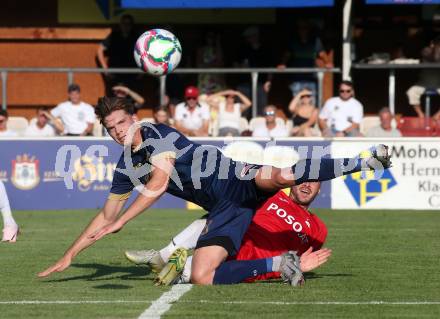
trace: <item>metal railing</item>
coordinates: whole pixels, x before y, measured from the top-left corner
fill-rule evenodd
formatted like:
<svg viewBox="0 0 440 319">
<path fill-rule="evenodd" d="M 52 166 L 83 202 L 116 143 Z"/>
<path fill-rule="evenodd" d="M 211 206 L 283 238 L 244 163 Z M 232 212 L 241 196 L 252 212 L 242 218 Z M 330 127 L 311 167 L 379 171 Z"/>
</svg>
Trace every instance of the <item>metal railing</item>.
<svg viewBox="0 0 440 319">
<path fill-rule="evenodd" d="M 307 74 L 312 73 L 317 75 L 318 85 L 318 99 L 317 103 L 318 107 L 322 104 L 323 84 L 324 73 L 328 72 L 335 73 L 339 73 L 342 71 L 338 68 L 286 68 L 282 69 L 278 68 L 178 68 L 172 73 L 183 74 L 199 74 L 203 73 L 214 74 L 249 74 L 251 78 L 252 96 L 252 116 L 257 117 L 257 107 L 258 97 L 257 99 L 258 80 L 259 74 Z M 68 84 L 74 83 L 74 73 L 103 73 L 116 74 L 145 73 L 138 68 L 110 68 L 106 69 L 98 68 L 55 68 L 45 67 L 41 68 L 33 67 L 12 68 L 0 68 L 2 87 L 2 108 L 6 110 L 7 104 L 7 81 L 9 73 L 66 73 Z M 160 102 L 163 103 L 166 93 L 166 76 L 159 77 Z"/>
<path fill-rule="evenodd" d="M 431 63 L 409 64 L 402 64 L 390 63 L 378 64 L 359 63 L 351 65 L 354 69 L 367 70 L 389 70 L 388 81 L 388 105 L 392 114 L 395 114 L 395 102 L 396 80 L 396 70 L 413 69 L 440 69 L 440 64 L 440 63 Z M 416 78 L 413 83 L 416 84 L 417 80 Z M 426 114 L 428 118 L 430 114 Z M 439 71 L 439 78 L 440 76 L 440 70 Z M 427 112 L 430 110 L 424 110 Z"/>
</svg>

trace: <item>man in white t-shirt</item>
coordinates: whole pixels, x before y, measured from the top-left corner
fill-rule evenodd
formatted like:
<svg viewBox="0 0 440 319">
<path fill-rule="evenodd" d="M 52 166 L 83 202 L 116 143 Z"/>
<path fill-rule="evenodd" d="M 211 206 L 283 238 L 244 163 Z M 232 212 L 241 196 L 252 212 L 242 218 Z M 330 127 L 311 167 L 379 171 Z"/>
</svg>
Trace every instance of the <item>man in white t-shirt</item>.
<svg viewBox="0 0 440 319">
<path fill-rule="evenodd" d="M 187 136 L 208 137 L 208 130 L 210 115 L 209 105 L 203 102 L 198 102 L 199 91 L 195 86 L 190 86 L 185 89 L 185 102 L 182 102 L 176 105 L 174 120 L 175 118 L 175 128 Z"/>
<path fill-rule="evenodd" d="M 272 138 L 287 137 L 290 135 L 285 125 L 280 124 L 282 123 L 277 123 L 276 118 L 276 107 L 272 105 L 269 105 L 264 108 L 265 121 L 264 124 L 255 127 L 252 133 L 252 137 L 268 137 Z"/>
<path fill-rule="evenodd" d="M 56 135 L 55 127 L 57 127 L 59 131 L 63 131 L 63 127 L 59 120 L 54 118 L 45 108 L 41 108 L 37 110 L 37 114 L 36 121 L 32 122 L 31 123 L 26 130 L 24 134 L 25 136 L 36 137 L 52 137 Z"/>
<path fill-rule="evenodd" d="M 86 136 L 92 133 L 95 120 L 95 116 L 94 109 L 91 105 L 81 101 L 80 94 L 80 87 L 76 84 L 71 84 L 68 88 L 68 94 L 69 100 L 59 104 L 50 112 L 55 118 L 60 118 L 64 126 L 64 134 L 70 136 Z"/>
<path fill-rule="evenodd" d="M 324 105 L 319 115 L 319 124 L 323 137 L 343 137 L 345 136 L 350 137 L 361 136 L 359 129 L 360 123 L 363 117 L 363 107 L 361 103 L 354 98 L 354 92 L 353 83 L 350 81 L 342 81 L 339 88 L 339 96 L 328 99 Z"/>
<path fill-rule="evenodd" d="M 0 110 L 0 137 L 15 137 L 19 135 L 14 131 L 7 129 L 8 115 L 7 111 L 5 110 Z"/>
<path fill-rule="evenodd" d="M 380 125 L 371 128 L 366 132 L 365 136 L 368 137 L 400 137 L 402 136 L 400 130 L 397 129 L 392 127 L 392 121 L 394 117 L 389 108 L 385 107 L 379 111 Z"/>
</svg>

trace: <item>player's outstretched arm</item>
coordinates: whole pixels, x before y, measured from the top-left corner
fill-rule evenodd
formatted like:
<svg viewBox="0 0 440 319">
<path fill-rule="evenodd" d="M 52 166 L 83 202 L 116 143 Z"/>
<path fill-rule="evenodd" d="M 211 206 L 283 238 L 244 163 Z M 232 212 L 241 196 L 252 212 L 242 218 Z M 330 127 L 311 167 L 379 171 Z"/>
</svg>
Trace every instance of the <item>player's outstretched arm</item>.
<svg viewBox="0 0 440 319">
<path fill-rule="evenodd" d="M 310 248 L 302 254 L 300 258 L 300 267 L 302 272 L 308 272 L 313 270 L 317 268 L 326 262 L 331 255 L 332 251 L 330 250 L 331 249 L 325 248 L 312 252 L 312 247 L 308 247 Z"/>
<path fill-rule="evenodd" d="M 174 168 L 174 164 L 175 160 L 172 158 L 163 158 L 160 154 L 151 160 L 154 167 L 151 173 L 151 176 L 149 180 L 145 185 L 142 191 L 126 211 L 114 222 L 98 230 L 90 236 L 91 239 L 98 240 L 107 234 L 119 231 L 124 225 L 147 209 L 159 199 L 167 189 L 168 187 L 170 177 Z"/>
<path fill-rule="evenodd" d="M 90 235 L 105 226 L 113 222 L 117 219 L 118 214 L 124 206 L 125 200 L 109 200 L 106 201 L 103 209 L 99 212 L 85 229 L 66 252 L 61 259 L 60 259 L 53 265 L 37 275 L 40 277 L 46 277 L 55 272 L 61 272 L 70 266 L 72 260 L 77 254 L 91 245 L 97 240 L 90 239 Z"/>
</svg>

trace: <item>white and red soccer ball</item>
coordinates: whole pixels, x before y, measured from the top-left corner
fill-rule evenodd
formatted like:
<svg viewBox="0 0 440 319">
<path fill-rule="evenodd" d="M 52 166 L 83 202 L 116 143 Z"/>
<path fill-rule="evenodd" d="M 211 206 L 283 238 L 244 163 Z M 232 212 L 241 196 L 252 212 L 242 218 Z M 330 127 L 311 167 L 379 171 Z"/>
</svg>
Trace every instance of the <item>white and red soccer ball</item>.
<svg viewBox="0 0 440 319">
<path fill-rule="evenodd" d="M 134 58 L 138 66 L 144 71 L 152 75 L 159 76 L 171 73 L 178 65 L 181 59 L 182 49 L 179 41 L 175 35 L 168 31 L 163 29 L 153 29 L 143 33 L 137 40 L 134 50 Z"/>
</svg>

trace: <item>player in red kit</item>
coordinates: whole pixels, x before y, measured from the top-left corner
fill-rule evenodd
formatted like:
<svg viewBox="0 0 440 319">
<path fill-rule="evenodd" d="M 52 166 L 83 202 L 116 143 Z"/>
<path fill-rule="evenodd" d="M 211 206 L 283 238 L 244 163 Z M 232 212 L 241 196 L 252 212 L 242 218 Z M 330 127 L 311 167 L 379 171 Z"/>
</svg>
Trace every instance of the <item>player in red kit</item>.
<svg viewBox="0 0 440 319">
<path fill-rule="evenodd" d="M 279 278 L 281 273 L 267 270 L 263 273 L 254 271 L 248 276 L 244 273 L 240 274 L 242 268 L 240 263 L 252 260 L 262 260 L 272 257 L 279 256 L 288 251 L 294 250 L 300 258 L 299 264 L 301 272 L 309 271 L 318 267 L 327 261 L 331 254 L 331 250 L 325 248 L 321 249 L 327 235 L 327 229 L 325 225 L 319 218 L 308 211 L 309 206 L 320 191 L 320 182 L 307 182 L 292 187 L 289 196 L 281 191 L 268 199 L 258 208 L 245 235 L 240 249 L 237 255 L 229 259 L 231 261 L 235 260 L 236 264 L 225 274 L 231 276 L 230 280 L 226 279 L 223 283 L 234 283 L 242 281 L 249 281 Z M 128 259 L 138 264 L 148 264 L 155 272 L 159 272 L 159 282 L 163 284 L 189 282 L 191 266 L 191 255 L 188 259 L 180 277 L 176 280 L 176 274 L 169 271 L 166 262 L 176 263 L 173 259 L 173 252 L 177 249 L 193 249 L 199 235 L 208 227 L 205 219 L 198 219 L 171 240 L 169 245 L 158 252 L 154 250 L 140 251 L 127 251 L 126 255 Z"/>
<path fill-rule="evenodd" d="M 240 249 L 236 257 L 237 260 L 248 260 L 271 257 L 280 255 L 286 251 L 293 250 L 297 251 L 298 255 L 302 255 L 311 247 L 313 251 L 318 251 L 322 246 L 325 241 L 327 234 L 327 229 L 325 225 L 318 217 L 307 210 L 308 204 L 302 205 L 297 202 L 298 197 L 305 192 L 308 194 L 314 191 L 310 187 L 319 187 L 317 183 L 304 183 L 292 189 L 290 197 L 281 191 L 267 200 L 257 211 L 245 235 Z M 281 277 L 277 271 L 250 278 L 251 281 L 268 279 Z M 299 194 L 293 195 L 296 190 Z"/>
</svg>

